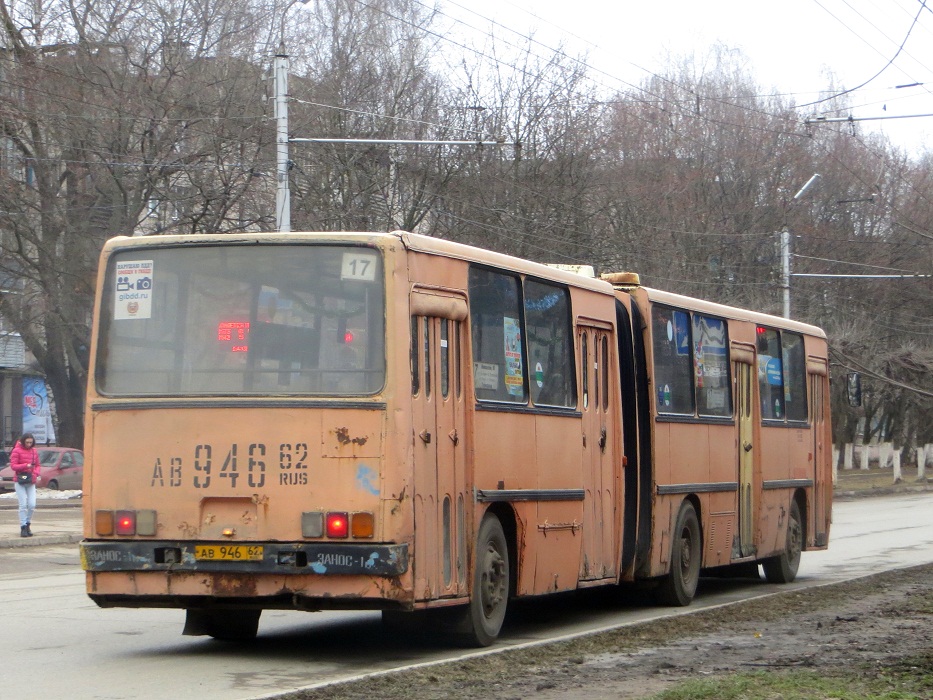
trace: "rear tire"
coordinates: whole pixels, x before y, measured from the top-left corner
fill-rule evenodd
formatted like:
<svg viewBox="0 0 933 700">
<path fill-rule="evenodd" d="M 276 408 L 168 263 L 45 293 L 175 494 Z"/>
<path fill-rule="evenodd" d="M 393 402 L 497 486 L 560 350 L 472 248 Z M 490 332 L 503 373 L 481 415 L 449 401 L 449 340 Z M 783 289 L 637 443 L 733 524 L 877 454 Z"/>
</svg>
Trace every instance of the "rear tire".
<svg viewBox="0 0 933 700">
<path fill-rule="evenodd" d="M 460 642 L 466 646 L 489 646 L 497 639 L 506 614 L 511 583 L 508 546 L 501 523 L 495 515 L 487 515 L 482 521 L 477 538 L 474 572 L 470 603 L 457 612 L 454 632 Z"/>
<path fill-rule="evenodd" d="M 656 600 L 663 605 L 683 607 L 689 605 L 695 595 L 698 584 L 702 557 L 702 544 L 699 523 L 694 506 L 688 501 L 684 501 L 681 506 L 673 532 L 670 562 L 671 564 L 670 572 L 662 579 L 655 593 Z"/>
<path fill-rule="evenodd" d="M 762 564 L 766 579 L 771 583 L 789 583 L 795 580 L 800 562 L 803 545 L 803 523 L 799 507 L 796 500 L 791 502 L 787 528 L 785 550 L 778 556 L 764 560 Z"/>
<path fill-rule="evenodd" d="M 207 610 L 190 609 L 186 611 L 186 620 L 183 634 L 192 636 L 207 635 L 215 639 L 225 641 L 236 641 L 240 642 L 253 640 L 257 635 L 261 610 L 242 609 Z"/>
<path fill-rule="evenodd" d="M 48 489 L 53 490 L 58 490 L 59 486 L 57 480 L 51 480 L 47 486 Z"/>
</svg>

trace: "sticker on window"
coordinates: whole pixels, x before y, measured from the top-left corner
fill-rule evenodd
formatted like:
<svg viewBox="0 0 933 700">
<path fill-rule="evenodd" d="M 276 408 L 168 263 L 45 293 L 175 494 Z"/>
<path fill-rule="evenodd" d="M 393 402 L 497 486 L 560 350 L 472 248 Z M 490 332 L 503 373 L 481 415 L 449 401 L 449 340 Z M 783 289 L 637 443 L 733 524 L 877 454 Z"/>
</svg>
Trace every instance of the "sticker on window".
<svg viewBox="0 0 933 700">
<path fill-rule="evenodd" d="M 505 345 L 504 350 L 506 374 L 504 380 L 510 395 L 522 396 L 524 392 L 521 353 L 521 333 L 518 319 L 504 317 L 503 321 L 504 339 Z"/>
<path fill-rule="evenodd" d="M 118 320 L 133 319 L 150 319 L 152 314 L 151 304 L 154 284 L 153 265 L 152 259 L 143 261 L 128 261 L 116 263 L 116 280 L 114 314 L 114 319 Z"/>
<path fill-rule="evenodd" d="M 341 268 L 341 280 L 369 281 L 374 281 L 376 273 L 377 259 L 375 255 L 362 253 L 354 251 L 343 253 Z"/>
<path fill-rule="evenodd" d="M 476 362 L 474 365 L 474 380 L 476 389 L 480 389 L 497 391 L 499 387 L 499 370 L 498 365 L 491 363 L 486 363 Z"/>
</svg>

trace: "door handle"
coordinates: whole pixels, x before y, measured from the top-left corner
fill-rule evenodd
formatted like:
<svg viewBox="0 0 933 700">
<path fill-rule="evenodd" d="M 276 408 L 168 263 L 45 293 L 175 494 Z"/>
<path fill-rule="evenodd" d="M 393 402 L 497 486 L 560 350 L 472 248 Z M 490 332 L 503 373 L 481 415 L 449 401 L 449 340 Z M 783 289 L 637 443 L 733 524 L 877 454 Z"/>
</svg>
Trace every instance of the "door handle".
<svg viewBox="0 0 933 700">
<path fill-rule="evenodd" d="M 426 444 L 430 444 L 431 440 L 431 433 L 423 429 L 419 435 L 419 436 L 422 441 Z"/>
<path fill-rule="evenodd" d="M 600 449 L 604 451 L 606 446 L 607 438 L 607 432 L 605 428 L 601 428 L 600 437 L 598 442 Z"/>
<path fill-rule="evenodd" d="M 745 441 L 743 444 L 743 448 L 745 452 L 750 452 L 753 448 L 753 446 L 751 442 Z"/>
<path fill-rule="evenodd" d="M 448 436 L 451 440 L 453 442 L 454 446 L 457 446 L 459 442 L 459 437 L 456 429 L 453 429 L 449 434 Z"/>
</svg>

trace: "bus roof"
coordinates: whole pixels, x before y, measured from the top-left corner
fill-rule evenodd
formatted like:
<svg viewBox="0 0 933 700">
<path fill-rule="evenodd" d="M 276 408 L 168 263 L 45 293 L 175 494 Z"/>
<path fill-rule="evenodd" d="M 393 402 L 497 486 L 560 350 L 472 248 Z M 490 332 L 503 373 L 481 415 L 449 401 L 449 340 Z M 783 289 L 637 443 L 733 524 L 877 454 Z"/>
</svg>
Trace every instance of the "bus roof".
<svg viewBox="0 0 933 700">
<path fill-rule="evenodd" d="M 169 247 L 191 245 L 242 244 L 271 243 L 276 244 L 299 243 L 354 243 L 362 245 L 384 245 L 390 240 L 398 241 L 408 250 L 474 262 L 555 281 L 605 294 L 613 294 L 614 289 L 610 283 L 539 263 L 465 244 L 402 231 L 387 232 L 275 232 L 167 235 L 138 237 L 120 236 L 110 239 L 104 246 L 105 252 L 126 248 L 143 247 Z M 766 325 L 793 330 L 824 339 L 826 334 L 819 327 L 775 316 L 641 286 L 631 286 L 622 291 L 632 294 L 642 293 L 651 301 L 705 312 L 725 318 L 748 320 Z"/>
<path fill-rule="evenodd" d="M 105 251 L 136 247 L 169 247 L 191 245 L 241 244 L 269 243 L 280 244 L 309 242 L 324 243 L 353 243 L 369 245 L 384 245 L 390 239 L 398 241 L 408 250 L 475 262 L 555 281 L 609 295 L 613 295 L 613 289 L 607 282 L 477 247 L 422 235 L 401 231 L 387 233 L 365 232 L 294 232 L 167 235 L 139 237 L 118 236 L 109 240 L 105 246 Z"/>
<path fill-rule="evenodd" d="M 635 287 L 624 290 L 632 293 L 636 290 L 642 290 L 650 301 L 707 313 L 723 318 L 752 321 L 759 324 L 786 329 L 821 338 L 826 338 L 825 332 L 817 326 L 773 315 L 707 301 L 647 287 Z"/>
<path fill-rule="evenodd" d="M 146 236 L 119 236 L 109 239 L 105 245 L 105 250 L 138 247 L 160 247 L 194 245 L 274 243 L 305 242 L 349 242 L 374 244 L 381 239 L 392 238 L 398 240 L 399 236 L 393 234 L 364 232 L 295 232 L 291 233 L 271 232 L 256 232 L 246 233 L 211 234 L 152 235 Z"/>
<path fill-rule="evenodd" d="M 471 261 L 530 275 L 561 282 L 610 295 L 614 294 L 612 286 L 605 281 L 542 264 L 468 245 L 411 233 L 398 232 L 407 248 L 411 250 Z"/>
</svg>

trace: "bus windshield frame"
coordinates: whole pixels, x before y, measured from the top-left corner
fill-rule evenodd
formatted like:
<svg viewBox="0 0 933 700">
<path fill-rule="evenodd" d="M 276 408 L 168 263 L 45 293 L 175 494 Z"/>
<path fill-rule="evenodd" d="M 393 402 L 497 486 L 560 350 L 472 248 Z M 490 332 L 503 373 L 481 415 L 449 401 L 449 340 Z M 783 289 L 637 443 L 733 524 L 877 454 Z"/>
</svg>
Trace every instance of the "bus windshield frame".
<svg viewBox="0 0 933 700">
<path fill-rule="evenodd" d="M 381 392 L 385 383 L 385 288 L 383 255 L 376 247 L 330 244 L 300 244 L 146 246 L 117 249 L 108 260 L 102 294 L 95 378 L 97 393 L 109 397 L 314 396 L 367 396 Z"/>
</svg>

